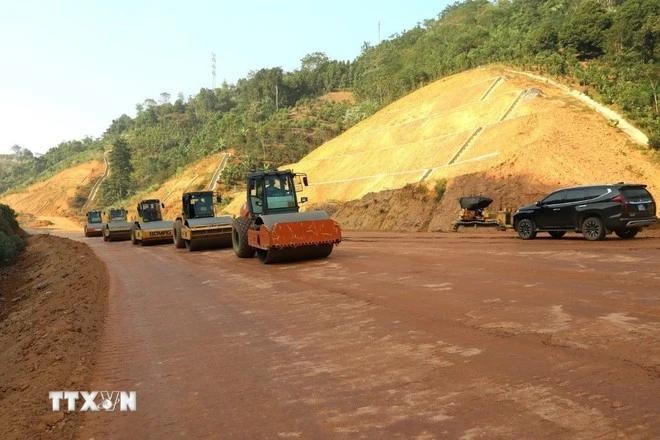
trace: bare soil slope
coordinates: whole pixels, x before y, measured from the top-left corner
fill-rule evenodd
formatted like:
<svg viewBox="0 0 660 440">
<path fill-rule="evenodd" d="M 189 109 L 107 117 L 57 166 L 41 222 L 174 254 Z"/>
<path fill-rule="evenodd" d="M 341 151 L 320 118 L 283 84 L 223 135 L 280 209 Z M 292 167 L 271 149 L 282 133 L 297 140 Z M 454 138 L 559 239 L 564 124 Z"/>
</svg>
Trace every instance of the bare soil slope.
<svg viewBox="0 0 660 440">
<path fill-rule="evenodd" d="M 423 222 L 428 230 L 445 229 L 458 212 L 457 197 L 479 193 L 494 198 L 494 208 L 515 206 L 533 201 L 548 190 L 565 185 L 623 181 L 647 182 L 652 192 L 660 194 L 660 167 L 649 151 L 636 144 L 611 121 L 588 107 L 573 95 L 551 83 L 496 67 L 468 71 L 442 79 L 416 91 L 386 107 L 371 117 L 315 150 L 293 166 L 294 170 L 309 173 L 311 185 L 307 195 L 313 203 L 342 202 L 359 199 L 370 193 L 398 189 L 410 184 L 431 188 L 438 179 L 448 179 L 447 193 L 429 220 Z M 405 206 L 405 192 L 398 213 L 389 213 L 389 208 L 381 206 L 376 213 L 383 220 L 383 213 L 394 217 L 393 221 L 382 221 L 380 229 L 409 229 L 398 225 L 408 222 L 414 214 Z M 364 203 L 354 203 L 343 209 L 343 218 L 356 217 L 347 227 L 374 224 L 373 212 L 363 210 Z M 347 212 L 351 205 L 356 207 L 355 212 Z"/>
<path fill-rule="evenodd" d="M 21 224 L 31 227 L 64 230 L 78 230 L 81 226 L 82 218 L 79 212 L 73 208 L 72 204 L 77 191 L 82 187 L 91 189 L 91 185 L 103 176 L 105 167 L 101 161 L 92 161 L 67 169 L 47 180 L 34 184 L 22 191 L 10 194 L 0 198 L 0 203 L 8 204 L 21 214 L 19 218 Z M 179 213 L 181 192 L 205 189 L 220 161 L 221 154 L 214 154 L 195 163 L 171 178 L 155 189 L 151 189 L 141 192 L 122 202 L 115 205 L 126 207 L 133 216 L 138 200 L 150 198 L 159 198 L 167 205 L 164 214 L 167 219 Z"/>
<path fill-rule="evenodd" d="M 613 112 L 604 116 L 585 103 L 583 96 L 554 82 L 501 67 L 490 67 L 471 70 L 441 79 L 406 96 L 313 151 L 299 162 L 288 167 L 309 174 L 311 185 L 305 194 L 313 205 L 332 203 L 342 206 L 336 216 L 348 229 L 419 230 L 446 230 L 459 211 L 457 198 L 464 195 L 484 194 L 494 199 L 493 209 L 512 208 L 532 202 L 552 189 L 567 185 L 623 181 L 647 183 L 653 193 L 660 194 L 660 156 L 637 144 L 616 125 L 626 125 Z M 16 194 L 4 197 L 1 201 L 14 206 L 17 211 L 42 217 L 71 216 L 70 202 L 78 186 L 102 174 L 103 166 L 99 161 L 78 166 Z M 141 193 L 122 203 L 131 211 L 140 198 L 158 197 L 166 204 L 165 217 L 170 218 L 178 213 L 180 196 L 183 191 L 204 189 L 216 168 L 221 155 L 214 155 L 200 160 L 160 186 Z M 399 190 L 409 184 L 431 189 L 441 179 L 447 180 L 447 190 L 441 202 L 418 208 L 418 202 Z M 244 200 L 243 192 L 234 194 L 235 200 L 223 210 L 236 215 Z M 343 92 L 325 97 L 334 100 L 351 98 L 348 93 Z M 366 200 L 373 208 L 364 210 Z M 418 219 L 420 209 L 426 213 Z"/>
<path fill-rule="evenodd" d="M 218 153 L 204 158 L 196 162 L 189 167 L 179 173 L 166 181 L 157 188 L 138 193 L 123 203 L 123 205 L 129 212 L 129 217 L 135 215 L 137 203 L 141 200 L 155 198 L 159 199 L 166 205 L 163 213 L 164 219 L 173 219 L 181 210 L 181 197 L 183 192 L 192 191 L 204 190 L 209 183 L 220 161 L 222 154 Z"/>
<path fill-rule="evenodd" d="M 4 203 L 9 205 L 18 212 L 34 217 L 38 220 L 41 216 L 80 218 L 79 213 L 71 206 L 79 190 L 88 188 L 104 174 L 105 166 L 102 161 L 95 160 L 76 165 L 61 172 L 45 180 L 29 186 L 21 191 L 5 195 L 0 199 L 0 203 Z"/>
<path fill-rule="evenodd" d="M 108 276 L 104 265 L 85 244 L 67 239 L 46 235 L 28 237 L 27 247 L 14 266 L 0 270 L 0 439 L 73 438 L 80 416 L 76 413 L 51 412 L 47 392 L 57 390 L 88 390 L 91 370 L 107 307 Z"/>
</svg>

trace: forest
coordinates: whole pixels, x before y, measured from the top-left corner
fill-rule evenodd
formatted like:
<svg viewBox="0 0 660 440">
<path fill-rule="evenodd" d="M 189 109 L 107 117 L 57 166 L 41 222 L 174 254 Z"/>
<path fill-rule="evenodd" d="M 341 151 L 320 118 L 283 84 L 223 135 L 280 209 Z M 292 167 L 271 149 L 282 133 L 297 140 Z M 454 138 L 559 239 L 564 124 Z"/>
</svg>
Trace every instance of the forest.
<svg viewBox="0 0 660 440">
<path fill-rule="evenodd" d="M 167 92 L 137 105 L 134 118 L 124 114 L 111 121 L 102 136 L 62 143 L 39 157 L 16 145 L 12 154 L 0 156 L 0 192 L 34 181 L 80 161 L 101 157 L 103 151 L 110 151 L 111 178 L 105 180 L 100 192 L 105 203 L 123 199 L 133 192 L 158 184 L 191 162 L 214 152 L 231 150 L 237 159 L 228 168 L 224 178 L 227 185 L 238 183 L 247 169 L 265 166 L 278 166 L 296 161 L 310 151 L 401 96 L 444 76 L 482 65 L 497 63 L 542 73 L 559 79 L 620 111 L 649 136 L 651 147 L 660 148 L 660 115 L 658 107 L 660 72 L 656 49 L 660 28 L 660 2 L 653 0 L 468 0 L 450 5 L 437 16 L 374 45 L 364 43 L 360 54 L 351 61 L 332 60 L 319 51 L 302 57 L 299 68 L 289 72 L 279 67 L 269 67 L 252 72 L 234 84 L 224 84 L 212 90 L 203 87 L 194 97 L 172 96 Z M 339 101 L 322 98 L 331 91 L 350 91 L 355 98 Z"/>
</svg>

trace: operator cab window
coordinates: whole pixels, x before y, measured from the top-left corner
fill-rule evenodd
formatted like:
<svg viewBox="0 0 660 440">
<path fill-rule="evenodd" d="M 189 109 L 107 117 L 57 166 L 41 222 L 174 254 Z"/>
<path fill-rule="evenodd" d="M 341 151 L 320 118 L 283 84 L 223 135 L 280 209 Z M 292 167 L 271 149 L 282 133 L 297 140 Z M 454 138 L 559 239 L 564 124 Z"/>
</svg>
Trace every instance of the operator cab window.
<svg viewBox="0 0 660 440">
<path fill-rule="evenodd" d="M 263 211 L 263 189 L 264 181 L 261 177 L 260 179 L 252 180 L 250 182 L 250 205 L 251 211 L 255 214 L 261 214 Z"/>
<path fill-rule="evenodd" d="M 198 195 L 190 198 L 189 205 L 189 216 L 193 218 L 198 218 L 213 217 L 213 197 L 210 195 Z"/>
<path fill-rule="evenodd" d="M 142 218 L 146 222 L 154 221 L 158 221 L 162 220 L 160 209 L 160 204 L 157 202 L 151 202 L 142 204 L 141 211 Z"/>
<path fill-rule="evenodd" d="M 270 209 L 281 209 L 292 208 L 296 206 L 295 192 L 293 182 L 290 175 L 274 175 L 270 176 L 266 176 L 265 183 L 266 183 L 265 190 L 267 201 L 267 207 Z"/>
<path fill-rule="evenodd" d="M 100 212 L 90 212 L 88 215 L 88 222 L 91 223 L 101 223 L 101 216 Z"/>
<path fill-rule="evenodd" d="M 111 210 L 110 213 L 110 217 L 111 221 L 125 221 L 126 219 L 126 212 L 122 209 L 120 210 Z"/>
</svg>

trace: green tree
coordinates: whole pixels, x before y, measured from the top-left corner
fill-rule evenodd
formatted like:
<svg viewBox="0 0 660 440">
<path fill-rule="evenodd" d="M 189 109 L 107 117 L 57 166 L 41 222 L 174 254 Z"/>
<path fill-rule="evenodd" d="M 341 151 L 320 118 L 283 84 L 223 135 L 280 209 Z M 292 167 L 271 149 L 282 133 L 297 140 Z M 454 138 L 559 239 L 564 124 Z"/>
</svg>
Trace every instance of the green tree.
<svg viewBox="0 0 660 440">
<path fill-rule="evenodd" d="M 127 142 L 122 137 L 117 137 L 112 144 L 112 149 L 109 155 L 109 176 L 104 180 L 102 191 L 104 200 L 109 202 L 111 201 L 123 199 L 133 193 L 135 185 L 133 179 L 133 167 L 131 161 L 131 153 Z"/>
</svg>

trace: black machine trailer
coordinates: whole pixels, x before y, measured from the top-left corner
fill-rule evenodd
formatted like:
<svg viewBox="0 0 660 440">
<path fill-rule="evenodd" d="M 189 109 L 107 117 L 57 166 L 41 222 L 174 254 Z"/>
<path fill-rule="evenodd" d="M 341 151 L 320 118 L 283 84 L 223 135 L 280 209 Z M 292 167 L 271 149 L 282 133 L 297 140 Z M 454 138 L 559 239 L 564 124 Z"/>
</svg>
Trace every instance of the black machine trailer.
<svg viewBox="0 0 660 440">
<path fill-rule="evenodd" d="M 475 228 L 480 227 L 492 227 L 501 230 L 505 230 L 510 221 L 510 213 L 506 211 L 498 212 L 498 218 L 491 218 L 483 213 L 491 204 L 493 200 L 491 198 L 483 196 L 460 197 L 459 202 L 462 209 L 459 218 L 453 225 L 453 231 L 456 233 L 461 226 L 471 226 Z"/>
</svg>

